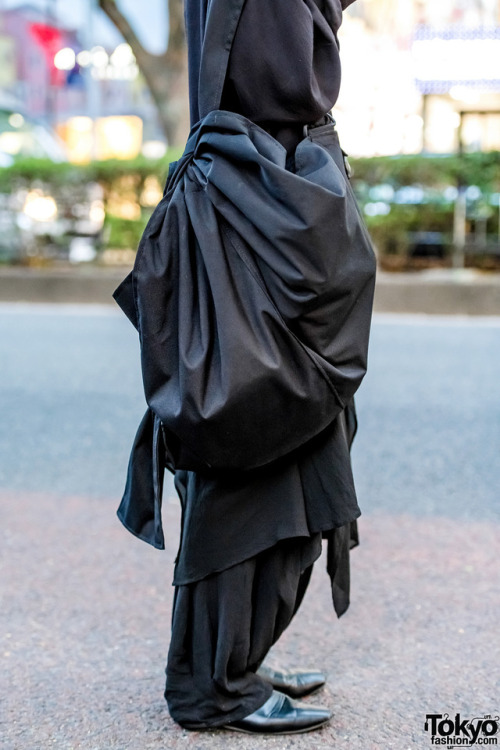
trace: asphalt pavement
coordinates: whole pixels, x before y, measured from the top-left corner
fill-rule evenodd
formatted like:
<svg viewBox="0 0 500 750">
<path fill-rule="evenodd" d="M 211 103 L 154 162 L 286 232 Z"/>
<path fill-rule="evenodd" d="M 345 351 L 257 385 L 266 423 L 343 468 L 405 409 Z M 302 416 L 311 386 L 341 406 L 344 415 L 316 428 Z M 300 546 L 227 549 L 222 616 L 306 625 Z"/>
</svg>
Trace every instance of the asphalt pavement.
<svg viewBox="0 0 500 750">
<path fill-rule="evenodd" d="M 273 659 L 288 666 L 321 666 L 328 673 L 328 687 L 310 701 L 330 706 L 335 717 L 326 729 L 305 735 L 264 738 L 225 732 L 186 732 L 172 723 L 162 696 L 172 594 L 171 582 L 180 515 L 170 479 L 167 483 L 164 522 L 167 538 L 167 552 L 158 552 L 130 536 L 115 518 L 133 435 L 144 410 L 136 332 L 119 312 L 108 306 L 0 304 L 0 643 L 0 748 L 7 750 L 155 750 L 161 748 L 276 748 L 361 750 L 431 748 L 431 734 L 424 727 L 427 714 L 474 719 L 500 713 L 500 677 L 498 656 L 500 504 L 500 317 L 375 316 L 370 353 L 370 369 L 357 397 L 360 426 L 354 450 L 354 465 L 361 508 L 361 545 L 352 555 L 352 605 L 340 622 L 334 617 L 323 559 L 318 562 L 304 605 L 275 649 Z"/>
</svg>

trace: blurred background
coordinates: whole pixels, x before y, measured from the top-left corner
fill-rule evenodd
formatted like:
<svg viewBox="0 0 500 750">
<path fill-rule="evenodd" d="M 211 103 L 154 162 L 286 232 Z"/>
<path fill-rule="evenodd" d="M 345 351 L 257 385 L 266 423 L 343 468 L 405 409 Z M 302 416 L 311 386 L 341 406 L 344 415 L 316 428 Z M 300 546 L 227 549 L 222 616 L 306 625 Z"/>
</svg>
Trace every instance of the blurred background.
<svg viewBox="0 0 500 750">
<path fill-rule="evenodd" d="M 188 131 L 187 82 L 182 0 L 150 0 L 139 5 L 131 0 L 30 0 L 0 0 L 0 263 L 42 266 L 58 264 L 130 265 L 145 222 L 160 197 L 168 163 L 180 153 Z M 357 0 L 345 13 L 340 38 L 344 82 L 335 115 L 344 147 L 353 158 L 355 186 L 384 270 L 399 271 L 448 266 L 497 270 L 500 266 L 500 0 Z"/>
</svg>

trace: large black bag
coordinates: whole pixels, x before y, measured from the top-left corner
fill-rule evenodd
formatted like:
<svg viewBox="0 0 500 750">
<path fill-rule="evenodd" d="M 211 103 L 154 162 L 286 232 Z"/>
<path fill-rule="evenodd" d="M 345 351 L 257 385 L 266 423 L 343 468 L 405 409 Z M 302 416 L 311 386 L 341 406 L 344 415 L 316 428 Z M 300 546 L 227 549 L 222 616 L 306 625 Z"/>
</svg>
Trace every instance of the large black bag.
<svg viewBox="0 0 500 750">
<path fill-rule="evenodd" d="M 115 298 L 139 330 L 144 388 L 154 425 L 156 451 L 158 435 L 163 434 L 170 468 L 254 469 L 290 452 L 326 428 L 351 399 L 365 373 L 375 271 L 374 254 L 344 168 L 344 160 L 333 121 L 308 130 L 295 153 L 295 171 L 286 170 L 286 150 L 270 134 L 242 116 L 218 109 L 229 52 L 243 0 L 230 0 L 229 5 L 212 2 L 201 68 L 201 120 L 193 127 L 183 157 L 170 168 L 164 196 L 151 217 L 141 241 L 133 271 L 115 292 Z"/>
<path fill-rule="evenodd" d="M 238 114 L 213 110 L 194 130 L 182 159 L 171 168 L 165 195 L 153 214 L 142 238 L 132 276 L 116 294 L 118 303 L 133 283 L 134 317 L 140 334 L 143 378 L 147 402 L 163 426 L 175 468 L 255 468 L 289 452 L 326 428 L 353 396 L 365 372 L 373 288 L 374 262 L 372 250 L 343 167 L 343 157 L 333 123 L 311 130 L 296 149 L 296 173 L 285 170 L 286 150 L 266 132 Z"/>
</svg>

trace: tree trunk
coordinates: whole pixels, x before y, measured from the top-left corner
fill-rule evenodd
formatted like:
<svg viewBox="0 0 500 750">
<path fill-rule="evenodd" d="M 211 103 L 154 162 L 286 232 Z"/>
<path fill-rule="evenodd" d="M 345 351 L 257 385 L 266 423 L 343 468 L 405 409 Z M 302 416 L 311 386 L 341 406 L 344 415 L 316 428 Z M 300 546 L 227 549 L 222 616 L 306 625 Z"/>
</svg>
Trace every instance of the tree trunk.
<svg viewBox="0 0 500 750">
<path fill-rule="evenodd" d="M 166 52 L 160 55 L 154 55 L 145 50 L 129 21 L 119 9 L 115 0 L 99 0 L 99 6 L 107 15 L 130 46 L 136 58 L 137 63 L 157 108 L 160 123 L 170 146 L 181 146 L 185 141 L 189 127 L 188 101 L 187 59 L 183 12 L 183 0 L 164 0 L 168 2 L 169 24 L 169 36 Z"/>
</svg>

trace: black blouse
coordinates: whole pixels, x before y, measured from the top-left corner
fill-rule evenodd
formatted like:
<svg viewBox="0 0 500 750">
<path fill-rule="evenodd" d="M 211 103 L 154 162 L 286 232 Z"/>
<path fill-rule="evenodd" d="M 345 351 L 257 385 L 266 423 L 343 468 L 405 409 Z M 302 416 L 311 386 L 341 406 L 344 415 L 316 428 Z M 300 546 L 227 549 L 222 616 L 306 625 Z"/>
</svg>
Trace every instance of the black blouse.
<svg viewBox="0 0 500 750">
<path fill-rule="evenodd" d="M 237 112 L 263 126 L 312 123 L 330 111 L 338 97 L 341 75 L 337 33 L 342 21 L 342 10 L 355 0 L 246 0 L 233 43 L 221 108 Z M 192 125 L 198 121 L 198 76 L 204 30 L 209 0 L 186 0 L 186 23 L 189 52 L 190 100 Z"/>
<path fill-rule="evenodd" d="M 332 108 L 338 96 L 340 85 L 340 61 L 336 34 L 341 23 L 342 11 L 339 0 L 246 0 L 231 51 L 223 108 L 233 110 L 264 126 L 279 123 L 313 123 Z"/>
</svg>

